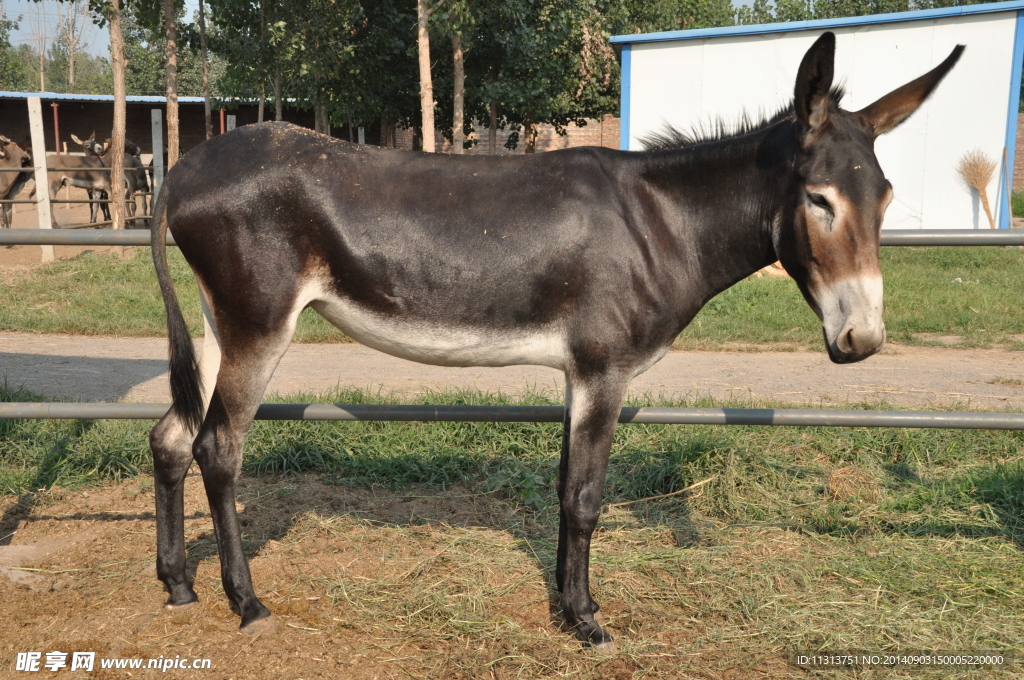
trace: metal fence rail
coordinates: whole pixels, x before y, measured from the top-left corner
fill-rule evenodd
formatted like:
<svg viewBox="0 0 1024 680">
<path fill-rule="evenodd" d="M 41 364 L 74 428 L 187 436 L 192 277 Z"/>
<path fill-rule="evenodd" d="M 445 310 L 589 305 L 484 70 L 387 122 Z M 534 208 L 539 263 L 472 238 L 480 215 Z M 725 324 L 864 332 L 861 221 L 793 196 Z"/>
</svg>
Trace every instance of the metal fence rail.
<svg viewBox="0 0 1024 680">
<path fill-rule="evenodd" d="M 898 411 L 726 408 L 624 407 L 621 412 L 618 423 L 636 424 L 799 426 L 1024 430 L 1024 413 Z M 562 406 L 483 406 L 264 404 L 257 409 L 256 420 L 438 422 L 561 422 L 565 413 Z M 60 403 L 0 402 L 0 419 L 159 419 L 170 409 L 170 404 Z"/>
<path fill-rule="evenodd" d="M 629 424 L 675 424 L 924 428 L 1024 430 L 1024 413 L 776 409 L 626 407 L 622 411 L 618 422 Z M 397 405 L 263 404 L 257 411 L 256 420 L 472 422 L 562 422 L 565 411 L 561 406 L 443 406 Z M 15 403 L 0 403 L 0 419 L 159 419 L 171 408 L 169 404 L 76 403 Z M 883 232 L 881 244 L 885 246 L 1024 246 L 1024 230 L 891 230 Z M 150 245 L 150 230 L 48 230 L 0 230 L 0 245 Z M 176 245 L 168 232 L 167 245 Z"/>
<path fill-rule="evenodd" d="M 79 245 L 144 246 L 150 245 L 151 235 L 148 229 L 115 230 L 103 229 L 82 229 L 76 230 L 54 229 L 9 229 L 0 231 L 0 245 Z M 173 238 L 169 232 L 167 236 L 167 245 L 175 245 Z"/>
<path fill-rule="evenodd" d="M 1024 229 L 1002 230 L 987 230 L 888 230 L 882 232 L 881 245 L 886 246 L 1024 246 Z M 73 233 L 46 229 L 16 229 L 0 231 L 0 245 L 133 245 L 146 246 L 150 244 L 150 234 L 148 230 L 121 231 L 117 230 L 79 230 Z M 168 232 L 167 245 L 176 245 Z"/>
</svg>

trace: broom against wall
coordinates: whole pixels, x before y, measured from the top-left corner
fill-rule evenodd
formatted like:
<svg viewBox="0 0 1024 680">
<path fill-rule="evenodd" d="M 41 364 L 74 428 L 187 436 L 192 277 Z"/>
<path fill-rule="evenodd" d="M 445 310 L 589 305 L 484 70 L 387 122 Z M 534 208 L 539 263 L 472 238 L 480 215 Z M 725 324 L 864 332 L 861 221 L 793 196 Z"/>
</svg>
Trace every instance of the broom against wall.
<svg viewBox="0 0 1024 680">
<path fill-rule="evenodd" d="M 992 159 L 979 149 L 975 149 L 964 154 L 961 158 L 956 169 L 961 179 L 968 188 L 976 191 L 989 222 L 990 227 L 995 230 L 996 226 L 990 206 L 987 194 L 987 187 L 994 176 L 997 165 L 996 161 Z"/>
</svg>

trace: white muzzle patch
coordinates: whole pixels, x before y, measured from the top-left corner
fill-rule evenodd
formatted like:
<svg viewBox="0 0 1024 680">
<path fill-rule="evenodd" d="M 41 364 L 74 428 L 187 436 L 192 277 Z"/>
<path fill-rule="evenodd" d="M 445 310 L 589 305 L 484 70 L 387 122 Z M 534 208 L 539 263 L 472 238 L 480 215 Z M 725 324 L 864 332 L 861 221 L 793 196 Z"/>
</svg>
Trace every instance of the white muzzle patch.
<svg viewBox="0 0 1024 680">
<path fill-rule="evenodd" d="M 824 288 L 819 292 L 818 301 L 825 336 L 832 360 L 842 362 L 858 361 L 879 351 L 885 343 L 885 327 L 882 319 L 883 305 L 883 285 L 881 276 L 867 277 L 852 277 L 840 280 Z"/>
</svg>

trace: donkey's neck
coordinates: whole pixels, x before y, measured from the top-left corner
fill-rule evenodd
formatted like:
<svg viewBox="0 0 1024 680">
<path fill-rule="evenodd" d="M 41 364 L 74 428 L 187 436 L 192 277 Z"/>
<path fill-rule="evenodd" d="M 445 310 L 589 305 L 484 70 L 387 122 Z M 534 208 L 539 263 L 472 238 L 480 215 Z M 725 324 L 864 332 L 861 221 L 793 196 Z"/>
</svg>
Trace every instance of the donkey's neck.
<svg viewBox="0 0 1024 680">
<path fill-rule="evenodd" d="M 646 176 L 659 186 L 675 214 L 668 221 L 674 225 L 675 235 L 687 256 L 686 266 L 696 277 L 688 276 L 688 285 L 703 288 L 701 303 L 778 259 L 773 243 L 773 232 L 790 209 L 795 137 L 789 122 L 781 122 L 741 137 L 706 143 L 677 150 L 649 154 Z"/>
</svg>

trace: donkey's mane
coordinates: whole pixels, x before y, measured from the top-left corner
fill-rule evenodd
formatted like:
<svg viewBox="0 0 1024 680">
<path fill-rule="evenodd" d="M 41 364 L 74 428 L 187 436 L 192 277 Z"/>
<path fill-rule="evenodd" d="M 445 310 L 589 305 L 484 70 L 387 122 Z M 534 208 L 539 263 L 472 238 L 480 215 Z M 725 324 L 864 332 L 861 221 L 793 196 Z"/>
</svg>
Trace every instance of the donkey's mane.
<svg viewBox="0 0 1024 680">
<path fill-rule="evenodd" d="M 666 123 L 661 132 L 651 132 L 639 139 L 646 151 L 678 149 L 713 142 L 737 138 L 769 127 L 781 121 L 795 119 L 794 101 L 791 101 L 771 115 L 762 114 L 757 120 L 752 118 L 744 110 L 735 124 L 730 124 L 720 117 L 713 121 L 699 124 L 689 130 L 682 130 Z M 830 92 L 831 106 L 838 107 L 845 93 L 844 85 L 835 85 Z"/>
</svg>

